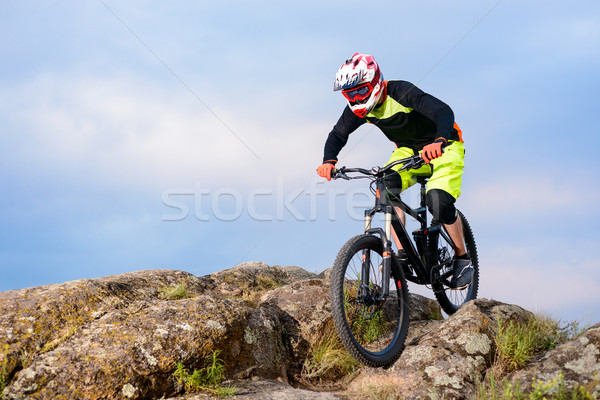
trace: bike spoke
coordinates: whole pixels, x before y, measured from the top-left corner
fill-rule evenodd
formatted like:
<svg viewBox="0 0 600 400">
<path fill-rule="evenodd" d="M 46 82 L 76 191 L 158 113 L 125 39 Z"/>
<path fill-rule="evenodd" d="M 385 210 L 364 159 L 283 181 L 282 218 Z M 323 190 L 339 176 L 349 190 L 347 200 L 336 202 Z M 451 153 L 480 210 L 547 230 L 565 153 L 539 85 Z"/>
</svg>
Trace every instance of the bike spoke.
<svg viewBox="0 0 600 400">
<path fill-rule="evenodd" d="M 398 323 L 398 303 L 396 294 L 392 293 L 386 301 L 381 298 L 383 283 L 382 263 L 383 259 L 377 252 L 369 251 L 356 253 L 349 262 L 344 281 L 344 304 L 346 320 L 354 337 L 361 347 L 370 352 L 376 353 L 384 351 L 393 341 Z M 368 271 L 368 277 L 365 281 L 364 271 Z"/>
<path fill-rule="evenodd" d="M 477 252 L 471 230 L 469 225 L 461 212 L 460 216 L 462 220 L 465 235 L 464 240 L 473 265 L 473 276 L 471 284 L 462 289 L 450 289 L 448 285 L 453 273 L 452 268 L 452 260 L 455 254 L 452 246 L 446 239 L 445 235 L 440 235 L 437 239 L 437 262 L 441 265 L 445 265 L 440 270 L 438 276 L 438 281 L 433 284 L 435 296 L 446 313 L 451 314 L 460 308 L 465 303 L 477 297 L 478 281 L 478 261 Z"/>
</svg>

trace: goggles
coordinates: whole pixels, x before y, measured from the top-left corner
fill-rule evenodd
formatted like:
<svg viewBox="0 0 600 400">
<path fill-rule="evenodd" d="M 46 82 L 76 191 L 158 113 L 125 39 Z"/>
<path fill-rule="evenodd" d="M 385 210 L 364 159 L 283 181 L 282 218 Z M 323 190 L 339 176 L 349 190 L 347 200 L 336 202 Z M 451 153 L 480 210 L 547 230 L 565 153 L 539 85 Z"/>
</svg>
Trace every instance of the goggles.
<svg viewBox="0 0 600 400">
<path fill-rule="evenodd" d="M 370 95 L 372 91 L 372 87 L 370 83 L 367 83 L 351 89 L 346 90 L 342 90 L 342 93 L 347 100 L 353 102 L 358 102 L 366 99 Z"/>
</svg>

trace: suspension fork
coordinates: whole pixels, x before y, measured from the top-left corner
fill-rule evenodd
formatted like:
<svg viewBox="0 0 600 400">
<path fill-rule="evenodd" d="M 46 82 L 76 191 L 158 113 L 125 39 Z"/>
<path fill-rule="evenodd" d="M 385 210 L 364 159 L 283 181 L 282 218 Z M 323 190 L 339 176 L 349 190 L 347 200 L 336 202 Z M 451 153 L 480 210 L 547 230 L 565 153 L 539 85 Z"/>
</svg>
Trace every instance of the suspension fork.
<svg viewBox="0 0 600 400">
<path fill-rule="evenodd" d="M 392 250 L 392 219 L 393 207 L 388 205 L 386 206 L 377 203 L 375 208 L 369 210 L 365 210 L 365 233 L 379 236 L 383 245 L 382 270 L 382 288 L 381 297 L 375 300 L 385 300 L 389 295 L 389 280 L 391 276 Z M 367 250 L 363 250 L 361 273 L 361 286 L 368 288 L 370 277 L 370 254 Z M 385 220 L 384 229 L 380 228 L 371 228 L 372 215 L 377 212 L 384 212 L 385 216 Z"/>
</svg>

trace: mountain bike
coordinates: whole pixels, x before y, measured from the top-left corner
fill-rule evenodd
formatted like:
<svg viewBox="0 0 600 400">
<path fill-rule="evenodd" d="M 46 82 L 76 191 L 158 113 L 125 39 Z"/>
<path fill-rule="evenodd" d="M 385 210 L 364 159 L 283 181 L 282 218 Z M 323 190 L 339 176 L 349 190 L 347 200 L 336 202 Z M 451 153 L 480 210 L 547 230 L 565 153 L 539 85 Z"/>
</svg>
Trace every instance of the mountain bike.
<svg viewBox="0 0 600 400">
<path fill-rule="evenodd" d="M 449 281 L 453 273 L 452 265 L 455 245 L 441 223 L 433 219 L 429 225 L 426 201 L 426 176 L 418 177 L 417 181 L 420 185 L 420 206 L 415 209 L 408 206 L 402 199 L 386 189 L 385 175 L 421 167 L 424 162 L 420 154 L 368 170 L 360 168 L 342 168 L 332 171 L 332 179 L 351 179 L 368 178 L 372 181 L 370 187 L 375 196 L 375 204 L 373 208 L 365 210 L 365 232 L 348 240 L 340 250 L 334 263 L 331 279 L 331 294 L 332 312 L 338 336 L 349 353 L 361 363 L 374 367 L 388 367 L 401 356 L 408 329 L 410 308 L 407 281 L 430 286 L 442 309 L 450 316 L 465 303 L 477 297 L 479 273 L 478 257 L 472 230 L 464 215 L 458 211 L 463 227 L 464 244 L 473 264 L 472 282 L 467 287 L 459 290 L 451 289 Z M 418 222 L 420 227 L 409 236 L 396 207 Z M 392 248 L 392 229 L 394 230 L 407 256 L 407 260 L 400 261 Z M 383 213 L 384 227 L 372 227 L 374 215 Z M 397 172 L 390 168 L 403 164 Z"/>
</svg>

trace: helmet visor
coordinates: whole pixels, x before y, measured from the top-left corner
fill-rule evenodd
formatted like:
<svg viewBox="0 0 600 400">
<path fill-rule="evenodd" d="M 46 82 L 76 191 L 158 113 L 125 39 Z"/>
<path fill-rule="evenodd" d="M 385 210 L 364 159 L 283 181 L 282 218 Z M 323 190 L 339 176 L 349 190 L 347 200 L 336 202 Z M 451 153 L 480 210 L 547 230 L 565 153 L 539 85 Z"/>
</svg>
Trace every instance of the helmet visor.
<svg viewBox="0 0 600 400">
<path fill-rule="evenodd" d="M 347 100 L 353 102 L 360 102 L 368 98 L 372 92 L 372 88 L 370 84 L 371 83 L 367 83 L 347 90 L 342 90 L 342 93 Z"/>
</svg>

